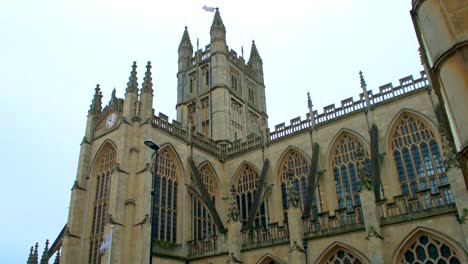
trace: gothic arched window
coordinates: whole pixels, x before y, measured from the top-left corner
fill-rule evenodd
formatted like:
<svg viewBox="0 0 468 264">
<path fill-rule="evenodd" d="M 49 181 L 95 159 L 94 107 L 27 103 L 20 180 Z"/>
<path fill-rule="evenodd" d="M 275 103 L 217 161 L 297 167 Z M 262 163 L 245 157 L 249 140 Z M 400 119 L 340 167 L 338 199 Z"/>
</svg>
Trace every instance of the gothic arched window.
<svg viewBox="0 0 468 264">
<path fill-rule="evenodd" d="M 407 242 L 400 255 L 398 259 L 398 263 L 443 263 L 460 264 L 462 259 L 460 255 L 457 254 L 456 250 L 446 243 L 427 234 L 421 234 L 416 236 Z"/>
<path fill-rule="evenodd" d="M 293 172 L 293 177 L 294 185 L 302 208 L 305 203 L 307 188 L 307 178 L 309 174 L 310 168 L 308 162 L 304 157 L 304 156 L 295 151 L 290 151 L 283 159 L 281 165 L 279 174 L 281 178 L 281 183 L 282 205 L 285 220 L 287 220 L 287 213 L 286 211 L 288 207 L 287 196 L 288 172 Z M 313 216 L 317 216 L 318 212 L 315 196 L 313 197 L 311 208 Z"/>
<path fill-rule="evenodd" d="M 192 216 L 192 240 L 202 240 L 216 235 L 216 226 L 214 220 L 207 207 L 197 196 L 192 194 L 191 196 Z M 207 191 L 214 206 L 216 201 L 216 193 L 218 192 L 218 188 L 216 183 L 214 179 L 214 175 L 212 169 L 207 165 L 201 166 L 200 172 L 204 185 L 204 186 Z"/>
<path fill-rule="evenodd" d="M 364 263 L 360 259 L 350 252 L 344 249 L 341 249 L 341 248 L 336 250 L 326 258 L 324 263 L 329 264 L 336 264 L 345 263 L 360 264 Z"/>
<path fill-rule="evenodd" d="M 111 177 L 112 171 L 116 162 L 116 150 L 110 143 L 106 143 L 102 148 L 97 156 L 94 167 L 92 177 L 91 177 L 94 187 L 95 193 L 94 193 L 93 214 L 89 250 L 89 258 L 88 262 L 94 264 L 99 264 L 101 261 L 99 250 L 103 240 L 103 234 L 107 216 L 108 215 L 109 199 Z"/>
<path fill-rule="evenodd" d="M 177 221 L 178 185 L 177 181 L 178 175 L 178 169 L 176 166 L 176 161 L 174 156 L 168 148 L 166 148 L 159 151 L 158 156 L 158 172 L 155 178 L 155 188 L 154 193 L 155 197 L 154 210 L 154 216 L 153 227 L 155 231 L 154 234 L 156 236 L 152 239 L 176 243 L 177 227 Z"/>
<path fill-rule="evenodd" d="M 245 223 L 248 219 L 248 215 L 253 203 L 256 189 L 258 184 L 259 178 L 258 174 L 252 167 L 248 165 L 244 165 L 240 171 L 238 177 L 236 189 L 237 190 L 236 197 L 239 208 L 241 222 Z M 265 201 L 262 201 L 260 206 L 255 216 L 254 221 L 254 226 L 266 226 L 267 222 L 266 218 L 267 214 L 266 210 Z"/>
<path fill-rule="evenodd" d="M 363 152 L 367 173 L 370 177 L 371 173 L 371 164 L 368 153 L 361 142 L 356 138 L 348 134 L 344 134 L 338 138 L 331 154 L 331 164 L 335 182 L 337 199 L 339 208 L 347 208 L 348 211 L 352 211 L 354 205 L 360 205 L 359 188 L 359 181 L 357 172 L 358 164 L 360 160 L 358 156 L 359 152 Z"/>
<path fill-rule="evenodd" d="M 420 119 L 415 116 L 404 113 L 398 120 L 392 132 L 391 141 L 391 149 L 397 170 L 399 178 L 401 189 L 404 194 L 408 194 L 414 198 L 418 190 L 430 189 L 432 193 L 437 192 L 439 185 L 447 184 L 448 182 L 438 144 L 433 133 L 428 126 Z"/>
</svg>

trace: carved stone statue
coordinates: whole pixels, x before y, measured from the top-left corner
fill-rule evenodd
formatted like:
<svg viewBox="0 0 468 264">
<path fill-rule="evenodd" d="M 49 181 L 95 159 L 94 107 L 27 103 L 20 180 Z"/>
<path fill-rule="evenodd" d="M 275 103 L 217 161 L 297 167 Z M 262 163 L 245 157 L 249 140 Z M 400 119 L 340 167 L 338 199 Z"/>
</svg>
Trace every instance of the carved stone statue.
<svg viewBox="0 0 468 264">
<path fill-rule="evenodd" d="M 237 204 L 236 197 L 236 192 L 234 186 L 232 189 L 231 187 L 231 192 L 228 203 L 228 222 L 236 222 L 240 220 L 240 217 L 239 208 Z"/>
<path fill-rule="evenodd" d="M 372 190 L 373 188 L 372 183 L 367 171 L 365 164 L 364 154 L 364 150 L 360 149 L 356 151 L 357 161 L 357 172 L 359 180 L 360 190 Z"/>
<path fill-rule="evenodd" d="M 288 207 L 294 207 L 296 208 L 300 206 L 299 199 L 297 193 L 297 191 L 294 184 L 294 175 L 292 171 L 291 170 L 287 172 L 288 181 L 287 182 L 287 193 Z"/>
</svg>

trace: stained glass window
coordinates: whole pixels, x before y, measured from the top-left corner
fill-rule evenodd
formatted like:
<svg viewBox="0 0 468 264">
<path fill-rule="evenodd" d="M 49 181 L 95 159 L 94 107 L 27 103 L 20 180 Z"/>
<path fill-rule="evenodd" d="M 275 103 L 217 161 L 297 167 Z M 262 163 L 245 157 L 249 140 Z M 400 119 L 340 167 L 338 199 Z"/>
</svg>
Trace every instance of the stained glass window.
<svg viewBox="0 0 468 264">
<path fill-rule="evenodd" d="M 434 135 L 430 128 L 421 120 L 415 116 L 408 114 L 403 114 L 396 123 L 396 125 L 392 132 L 391 143 L 391 148 L 398 174 L 401 188 L 403 193 L 415 197 L 418 190 L 430 189 L 432 193 L 437 192 L 440 185 L 447 184 L 448 182 L 438 144 Z"/>
<path fill-rule="evenodd" d="M 403 250 L 398 262 L 401 263 L 421 264 L 430 263 L 446 263 L 461 264 L 460 257 L 456 252 L 450 245 L 427 234 L 422 234 L 417 236 L 416 236 L 406 244 L 408 245 Z"/>
<path fill-rule="evenodd" d="M 347 208 L 348 211 L 352 211 L 355 205 L 360 205 L 359 188 L 359 181 L 357 171 L 359 160 L 358 154 L 361 150 L 363 152 L 367 173 L 370 177 L 371 173 L 371 163 L 368 152 L 357 138 L 348 134 L 344 134 L 338 138 L 331 155 L 331 164 L 336 188 L 336 192 L 339 208 Z"/>
<path fill-rule="evenodd" d="M 306 160 L 303 155 L 300 154 L 296 151 L 291 151 L 286 154 L 282 161 L 279 173 L 280 173 L 281 181 L 282 206 L 284 215 L 284 219 L 287 220 L 287 211 L 288 206 L 287 195 L 288 173 L 291 172 L 293 173 L 293 179 L 296 192 L 299 198 L 299 201 L 302 207 L 305 203 L 307 188 L 307 178 L 309 174 L 310 168 L 310 162 Z M 314 198 L 313 196 L 311 206 L 311 212 L 314 217 L 318 214 L 318 210 L 315 196 Z"/>
<path fill-rule="evenodd" d="M 154 193 L 155 197 L 154 210 L 153 208 L 154 216 L 153 227 L 155 231 L 154 234 L 155 235 L 154 240 L 158 240 L 176 243 L 177 227 L 178 202 L 177 191 L 178 185 L 177 181 L 178 175 L 178 171 L 176 167 L 175 158 L 169 149 L 167 148 L 158 151 L 158 172 L 155 179 L 155 188 Z"/>
<path fill-rule="evenodd" d="M 112 171 L 116 162 L 116 150 L 110 143 L 106 143 L 100 151 L 96 159 L 93 171 L 92 180 L 94 182 L 95 190 L 93 209 L 93 214 L 89 247 L 89 256 L 88 263 L 97 264 L 101 263 L 101 259 L 99 251 L 100 246 L 102 243 L 104 232 L 104 228 L 108 213 L 110 186 Z"/>
</svg>

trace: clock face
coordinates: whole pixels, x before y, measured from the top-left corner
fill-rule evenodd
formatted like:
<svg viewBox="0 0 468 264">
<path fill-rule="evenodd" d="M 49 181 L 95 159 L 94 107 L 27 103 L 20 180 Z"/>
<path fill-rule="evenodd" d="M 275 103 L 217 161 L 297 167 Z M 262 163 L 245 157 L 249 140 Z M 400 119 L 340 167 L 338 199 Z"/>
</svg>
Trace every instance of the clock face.
<svg viewBox="0 0 468 264">
<path fill-rule="evenodd" d="M 114 126 L 117 120 L 117 114 L 115 113 L 111 113 L 106 119 L 105 124 L 107 128 L 110 128 Z"/>
</svg>

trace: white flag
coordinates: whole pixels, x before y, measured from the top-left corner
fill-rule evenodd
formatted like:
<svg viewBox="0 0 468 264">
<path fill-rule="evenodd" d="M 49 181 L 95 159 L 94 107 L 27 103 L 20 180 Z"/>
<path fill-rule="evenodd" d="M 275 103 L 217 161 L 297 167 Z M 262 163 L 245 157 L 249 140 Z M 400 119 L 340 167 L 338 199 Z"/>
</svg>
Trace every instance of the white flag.
<svg viewBox="0 0 468 264">
<path fill-rule="evenodd" d="M 204 10 L 208 12 L 214 12 L 216 8 L 214 7 L 208 7 L 205 5 L 201 8 Z"/>
<path fill-rule="evenodd" d="M 105 238 L 100 248 L 100 252 L 103 253 L 108 249 L 111 247 L 112 239 L 112 230 L 113 232 L 112 228 Z"/>
</svg>

